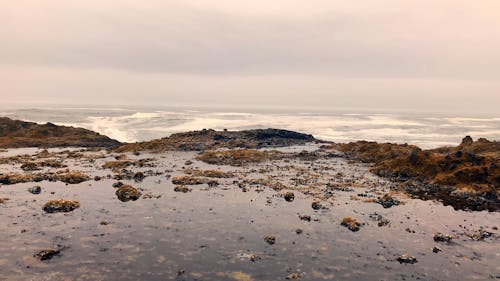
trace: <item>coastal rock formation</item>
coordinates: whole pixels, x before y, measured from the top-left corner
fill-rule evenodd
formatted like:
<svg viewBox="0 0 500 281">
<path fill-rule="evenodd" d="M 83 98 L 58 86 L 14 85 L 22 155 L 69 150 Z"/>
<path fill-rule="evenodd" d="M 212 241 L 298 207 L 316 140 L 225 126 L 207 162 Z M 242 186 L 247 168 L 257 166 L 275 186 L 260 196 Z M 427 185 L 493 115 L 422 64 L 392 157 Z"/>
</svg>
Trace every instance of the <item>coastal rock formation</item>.
<svg viewBox="0 0 500 281">
<path fill-rule="evenodd" d="M 494 211 L 500 209 L 500 142 L 481 139 L 474 141 L 468 135 L 458 147 L 444 147 L 435 149 L 423 150 L 415 146 L 404 144 L 403 145 L 362 141 L 345 144 L 336 144 L 329 147 L 342 151 L 350 158 L 374 164 L 372 171 L 379 176 L 387 177 L 402 183 L 402 191 L 421 199 L 436 199 L 457 209 L 484 210 Z"/>
<path fill-rule="evenodd" d="M 53 147 L 97 147 L 114 148 L 120 146 L 120 142 L 86 129 L 64 126 L 59 126 L 51 123 L 41 124 L 16 120 L 5 117 L 0 117 L 0 148 L 40 147 L 50 148 Z"/>
<path fill-rule="evenodd" d="M 281 147 L 302 144 L 309 142 L 317 141 L 312 135 L 304 134 L 286 130 L 276 129 L 261 129 L 237 131 L 217 131 L 210 129 L 202 129 L 204 130 L 172 134 L 171 136 L 160 139 L 144 142 L 123 145 L 116 150 L 119 152 L 148 150 L 158 152 L 172 150 L 195 151 L 200 151 L 209 149 L 226 148 L 248 148 Z"/>
</svg>

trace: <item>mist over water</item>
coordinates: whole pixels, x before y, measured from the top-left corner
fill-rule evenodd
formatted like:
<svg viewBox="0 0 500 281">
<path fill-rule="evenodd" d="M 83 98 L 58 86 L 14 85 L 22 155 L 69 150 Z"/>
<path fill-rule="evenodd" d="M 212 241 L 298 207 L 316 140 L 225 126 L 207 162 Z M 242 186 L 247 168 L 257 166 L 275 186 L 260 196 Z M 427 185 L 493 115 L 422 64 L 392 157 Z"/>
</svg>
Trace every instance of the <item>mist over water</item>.
<svg viewBox="0 0 500 281">
<path fill-rule="evenodd" d="M 144 141 L 167 136 L 174 133 L 206 128 L 236 130 L 263 128 L 279 128 L 312 134 L 317 138 L 337 142 L 345 142 L 363 140 L 414 144 L 426 148 L 458 144 L 465 135 L 471 135 L 474 139 L 485 138 L 492 140 L 500 140 L 500 114 L 414 113 L 381 111 L 335 110 L 327 111 L 287 109 L 231 109 L 227 108 L 149 107 L 56 107 L 2 108 L 1 116 L 42 123 L 51 122 L 60 125 L 68 125 L 82 127 L 92 130 L 124 142 Z"/>
</svg>

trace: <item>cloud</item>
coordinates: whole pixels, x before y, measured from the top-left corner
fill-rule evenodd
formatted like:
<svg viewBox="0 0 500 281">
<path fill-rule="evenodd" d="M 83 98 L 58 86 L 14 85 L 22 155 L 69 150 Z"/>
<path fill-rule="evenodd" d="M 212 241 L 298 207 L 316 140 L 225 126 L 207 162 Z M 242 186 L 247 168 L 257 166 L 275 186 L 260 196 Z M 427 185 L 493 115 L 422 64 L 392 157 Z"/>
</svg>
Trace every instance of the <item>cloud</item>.
<svg viewBox="0 0 500 281">
<path fill-rule="evenodd" d="M 10 1 L 1 8 L 0 25 L 6 27 L 0 33 L 5 42 L 0 45 L 0 63 L 9 64 L 95 68 L 117 68 L 131 71 L 225 75 L 296 73 L 311 73 L 360 78 L 412 77 L 474 79 L 498 78 L 500 61 L 500 32 L 496 27 L 500 22 L 493 14 L 491 8 L 500 8 L 494 1 L 392 1 L 348 1 L 276 1 L 152 1 L 99 1 L 95 0 L 55 1 Z"/>
<path fill-rule="evenodd" d="M 356 0 L 345 1 L 335 0 L 112 0 L 3 0 L 0 4 L 0 72 L 1 96 L 7 101 L 32 101 L 90 103 L 169 104 L 174 103 L 289 105 L 302 106 L 392 108 L 482 110 L 494 110 L 500 87 L 500 18 L 496 15 L 500 9 L 500 2 L 496 0 L 380 0 L 376 1 Z"/>
</svg>

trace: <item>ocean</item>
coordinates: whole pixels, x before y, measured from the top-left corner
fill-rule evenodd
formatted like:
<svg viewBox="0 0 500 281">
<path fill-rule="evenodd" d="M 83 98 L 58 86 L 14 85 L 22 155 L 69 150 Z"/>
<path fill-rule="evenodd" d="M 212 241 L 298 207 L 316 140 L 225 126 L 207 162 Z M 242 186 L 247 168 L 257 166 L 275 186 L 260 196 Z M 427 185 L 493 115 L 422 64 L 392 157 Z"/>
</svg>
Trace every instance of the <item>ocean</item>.
<svg viewBox="0 0 500 281">
<path fill-rule="evenodd" d="M 475 139 L 482 138 L 493 140 L 500 140 L 500 114 L 420 113 L 416 112 L 351 110 L 313 110 L 258 108 L 238 108 L 180 107 L 128 107 L 92 106 L 80 107 L 55 105 L 53 106 L 2 106 L 0 115 L 12 118 L 41 123 L 50 122 L 60 125 L 78 126 L 95 131 L 123 142 L 132 142 L 149 140 L 164 137 L 174 133 L 206 128 L 236 130 L 260 128 L 281 128 L 311 134 L 320 139 L 337 142 L 347 142 L 359 140 L 413 144 L 426 148 L 458 144 L 464 136 L 469 135 Z"/>
</svg>

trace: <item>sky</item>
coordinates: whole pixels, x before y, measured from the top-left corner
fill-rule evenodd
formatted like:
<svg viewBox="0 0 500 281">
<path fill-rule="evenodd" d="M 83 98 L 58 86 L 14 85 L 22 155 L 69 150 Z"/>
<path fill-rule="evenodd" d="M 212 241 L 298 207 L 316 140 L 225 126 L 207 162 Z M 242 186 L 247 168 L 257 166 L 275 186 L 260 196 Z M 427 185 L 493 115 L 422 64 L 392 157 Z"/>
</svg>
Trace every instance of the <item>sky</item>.
<svg viewBox="0 0 500 281">
<path fill-rule="evenodd" d="M 4 103 L 108 104 L 119 105 L 233 105 L 356 108 L 424 110 L 474 112 L 497 112 L 500 98 L 500 1 L 496 0 L 348 0 L 106 0 L 1 0 L 0 6 L 0 96 Z"/>
</svg>

